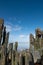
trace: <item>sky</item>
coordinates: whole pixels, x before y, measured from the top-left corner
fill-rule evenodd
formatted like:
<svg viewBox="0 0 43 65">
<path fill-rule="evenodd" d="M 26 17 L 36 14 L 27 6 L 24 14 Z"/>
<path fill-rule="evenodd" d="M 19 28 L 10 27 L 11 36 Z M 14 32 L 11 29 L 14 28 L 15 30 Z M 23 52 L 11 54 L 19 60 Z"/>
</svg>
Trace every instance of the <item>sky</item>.
<svg viewBox="0 0 43 65">
<path fill-rule="evenodd" d="M 8 33 L 8 30 L 10 34 L 9 37 L 9 42 L 16 42 L 14 41 L 23 42 L 29 42 L 29 36 L 31 32 L 34 36 L 35 32 L 36 27 L 37 28 L 41 28 L 43 31 L 43 0 L 0 0 L 0 18 L 3 18 L 4 19 L 4 23 L 7 29 L 6 29 Z M 29 44 L 25 44 L 25 47 L 30 46 L 29 45 Z M 23 45 L 24 47 L 24 44 Z M 26 46 L 26 45 L 27 45 L 27 46 Z"/>
</svg>

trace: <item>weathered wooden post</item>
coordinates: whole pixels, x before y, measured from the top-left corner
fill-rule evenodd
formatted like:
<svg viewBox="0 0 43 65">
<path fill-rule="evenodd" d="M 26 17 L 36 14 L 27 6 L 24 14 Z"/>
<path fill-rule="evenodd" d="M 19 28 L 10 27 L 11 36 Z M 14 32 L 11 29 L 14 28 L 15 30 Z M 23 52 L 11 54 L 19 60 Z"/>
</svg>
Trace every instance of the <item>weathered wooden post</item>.
<svg viewBox="0 0 43 65">
<path fill-rule="evenodd" d="M 9 46 L 9 56 L 10 64 L 13 65 L 13 43 L 10 43 Z"/>
<path fill-rule="evenodd" d="M 4 21 L 3 19 L 0 19 L 0 46 L 1 44 L 2 38 L 3 36 L 2 35 L 3 33 Z"/>
</svg>

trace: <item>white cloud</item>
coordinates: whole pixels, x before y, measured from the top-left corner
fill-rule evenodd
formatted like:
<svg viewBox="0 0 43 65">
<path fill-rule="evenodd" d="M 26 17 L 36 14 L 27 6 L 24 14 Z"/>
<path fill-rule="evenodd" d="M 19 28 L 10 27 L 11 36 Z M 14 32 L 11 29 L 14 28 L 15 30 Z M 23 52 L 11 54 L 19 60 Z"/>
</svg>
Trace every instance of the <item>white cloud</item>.
<svg viewBox="0 0 43 65">
<path fill-rule="evenodd" d="M 29 42 L 29 35 L 28 34 L 26 35 L 21 34 L 20 36 L 19 34 L 20 41 L 23 42 Z"/>
<path fill-rule="evenodd" d="M 11 32 L 12 31 L 12 27 L 9 25 L 4 25 L 6 26 L 6 30 L 7 32 Z"/>
<path fill-rule="evenodd" d="M 25 37 L 29 38 L 29 35 L 24 35 L 22 34 L 18 36 L 21 38 L 27 38 Z"/>
<path fill-rule="evenodd" d="M 21 35 L 18 37 L 23 38 L 26 36 L 21 34 Z"/>
<path fill-rule="evenodd" d="M 18 31 L 22 29 L 22 27 L 20 26 L 21 20 L 18 18 L 17 17 L 9 17 L 9 20 L 5 21 L 5 24 L 7 28 L 7 31 L 12 31 L 13 30 L 13 31 Z M 13 24 L 12 22 L 16 22 L 16 24 Z M 11 22 L 11 21 L 13 21 Z"/>
<path fill-rule="evenodd" d="M 18 25 L 14 25 L 14 26 L 10 24 L 5 24 L 6 28 L 6 31 L 9 32 L 14 31 L 18 31 L 22 29 L 22 27 Z"/>
<path fill-rule="evenodd" d="M 15 30 L 13 31 L 18 31 L 22 29 L 22 27 L 18 25 L 15 25 L 13 29 Z"/>
</svg>

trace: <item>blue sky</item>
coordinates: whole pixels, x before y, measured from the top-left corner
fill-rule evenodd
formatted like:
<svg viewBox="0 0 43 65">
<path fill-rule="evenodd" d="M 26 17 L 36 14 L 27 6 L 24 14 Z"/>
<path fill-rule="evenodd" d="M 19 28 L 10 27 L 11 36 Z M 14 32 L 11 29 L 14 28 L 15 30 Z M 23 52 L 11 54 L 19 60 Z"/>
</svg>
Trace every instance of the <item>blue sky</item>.
<svg viewBox="0 0 43 65">
<path fill-rule="evenodd" d="M 0 0 L 0 18 L 4 18 L 5 24 L 7 28 L 7 32 L 8 30 L 10 32 L 9 41 L 10 42 L 16 42 L 14 41 L 23 42 L 29 42 L 29 35 L 31 32 L 34 36 L 35 30 L 37 27 L 43 29 L 43 0 Z"/>
</svg>

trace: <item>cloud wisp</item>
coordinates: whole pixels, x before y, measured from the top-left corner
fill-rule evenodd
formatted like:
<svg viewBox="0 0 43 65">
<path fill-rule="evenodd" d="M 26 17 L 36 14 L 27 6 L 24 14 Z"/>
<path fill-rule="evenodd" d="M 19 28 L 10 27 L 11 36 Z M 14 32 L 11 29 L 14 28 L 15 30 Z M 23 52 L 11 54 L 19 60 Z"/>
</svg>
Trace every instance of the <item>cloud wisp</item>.
<svg viewBox="0 0 43 65">
<path fill-rule="evenodd" d="M 19 36 L 20 40 L 23 42 L 29 42 L 29 35 L 27 34 L 28 35 L 24 34 L 26 35 L 22 34 L 20 35 Z"/>
<path fill-rule="evenodd" d="M 27 38 L 25 37 L 29 38 L 29 37 L 28 33 L 27 35 L 22 34 L 18 36 L 21 38 Z"/>
<path fill-rule="evenodd" d="M 22 27 L 18 25 L 13 25 L 15 26 L 7 25 L 6 23 L 5 27 L 6 25 L 6 31 L 9 32 L 14 31 L 18 31 L 22 30 Z"/>
<path fill-rule="evenodd" d="M 13 31 L 18 31 L 22 29 L 22 27 L 18 25 L 15 25 L 13 29 L 15 30 Z"/>
<path fill-rule="evenodd" d="M 12 27 L 9 25 L 4 25 L 6 26 L 6 30 L 7 32 L 11 32 L 12 31 Z"/>
<path fill-rule="evenodd" d="M 10 31 L 8 32 L 13 31 L 17 31 L 22 30 L 22 26 L 20 25 L 21 23 L 21 21 L 15 17 L 11 18 L 11 16 L 8 21 L 5 21 L 5 25 L 7 29 L 7 31 Z M 12 24 L 12 22 L 13 22 L 13 23 Z"/>
</svg>

